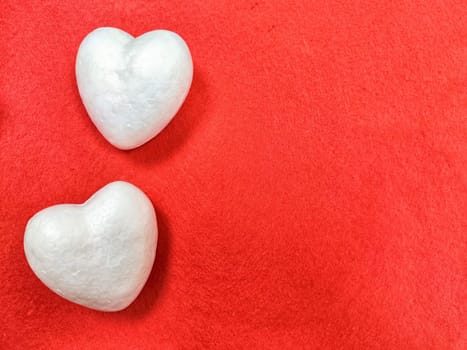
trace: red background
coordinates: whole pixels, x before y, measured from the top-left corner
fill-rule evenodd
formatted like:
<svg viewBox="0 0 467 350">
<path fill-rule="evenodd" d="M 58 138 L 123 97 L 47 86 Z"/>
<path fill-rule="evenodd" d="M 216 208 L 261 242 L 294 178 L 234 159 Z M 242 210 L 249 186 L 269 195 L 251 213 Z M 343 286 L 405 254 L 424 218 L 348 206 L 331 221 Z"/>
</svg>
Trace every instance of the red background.
<svg viewBox="0 0 467 350">
<path fill-rule="evenodd" d="M 30 1 L 2 0 L 0 7 L 0 188 L 0 349 L 187 349 L 194 348 L 425 349 L 466 349 L 467 117 L 467 7 L 465 1 L 438 0 L 386 1 L 202 1 Z M 100 313 L 69 303 L 49 291 L 28 268 L 22 248 L 25 223 L 39 209 L 62 202 L 80 203 L 105 184 L 118 179 L 131 181 L 150 196 L 158 212 L 160 236 L 155 267 L 141 295 L 128 309 L 118 313 Z M 136 35 L 162 27 L 179 33 L 191 48 L 196 70 L 191 91 L 179 114 L 157 138 L 140 148 L 129 152 L 119 151 L 106 142 L 88 118 L 79 97 L 74 76 L 75 55 L 83 37 L 98 26 L 116 26 Z"/>
</svg>

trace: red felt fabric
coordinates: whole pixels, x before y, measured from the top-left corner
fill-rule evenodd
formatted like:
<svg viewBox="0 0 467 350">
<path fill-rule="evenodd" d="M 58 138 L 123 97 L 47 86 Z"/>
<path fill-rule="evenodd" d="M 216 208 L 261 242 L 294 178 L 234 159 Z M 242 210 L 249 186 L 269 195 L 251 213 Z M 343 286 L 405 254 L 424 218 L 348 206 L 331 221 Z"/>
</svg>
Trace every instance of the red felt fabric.
<svg viewBox="0 0 467 350">
<path fill-rule="evenodd" d="M 274 1 L 252 0 L 228 1 L 169 1 L 1 0 L 0 11 L 0 349 L 368 349 L 466 349 L 467 115 L 467 3 L 453 0 L 369 1 Z M 158 212 L 160 236 L 155 267 L 140 297 L 127 309 L 118 313 L 100 313 L 67 302 L 43 286 L 28 267 L 23 251 L 23 233 L 28 218 L 44 207 L 63 202 L 80 203 L 105 184 L 118 179 L 130 181 L 149 194 Z M 92 125 L 79 98 L 74 75 L 74 59 L 83 36 L 99 26 L 117 26 L 136 36 L 153 29 L 171 29 L 184 37 L 192 51 L 195 67 L 192 89 L 181 111 L 158 137 L 137 150 L 124 152 L 110 146 Z"/>
</svg>

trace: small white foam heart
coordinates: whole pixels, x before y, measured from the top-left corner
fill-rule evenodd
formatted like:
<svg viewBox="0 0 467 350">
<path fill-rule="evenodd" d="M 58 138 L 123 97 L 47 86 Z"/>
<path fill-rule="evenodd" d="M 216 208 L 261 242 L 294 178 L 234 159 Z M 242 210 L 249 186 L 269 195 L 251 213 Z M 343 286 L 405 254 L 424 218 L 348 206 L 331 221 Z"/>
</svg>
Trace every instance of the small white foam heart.
<svg viewBox="0 0 467 350">
<path fill-rule="evenodd" d="M 117 311 L 125 308 L 136 298 L 146 282 L 154 263 L 158 232 L 155 211 L 149 198 L 135 186 L 123 181 L 118 181 L 109 184 L 98 191 L 82 205 L 66 204 L 53 206 L 40 211 L 29 220 L 25 231 L 24 246 L 27 261 L 34 272 L 45 285 L 64 298 L 87 307 L 103 311 Z"/>
<path fill-rule="evenodd" d="M 105 27 L 96 29 L 86 36 L 79 48 L 76 61 L 76 75 L 79 92 L 89 116 L 100 132 L 111 144 L 121 149 L 132 149 L 144 144 L 155 136 L 170 122 L 181 106 L 187 95 L 192 82 L 193 66 L 190 52 L 182 37 L 170 31 L 158 30 L 147 32 L 136 39 L 120 29 Z"/>
</svg>

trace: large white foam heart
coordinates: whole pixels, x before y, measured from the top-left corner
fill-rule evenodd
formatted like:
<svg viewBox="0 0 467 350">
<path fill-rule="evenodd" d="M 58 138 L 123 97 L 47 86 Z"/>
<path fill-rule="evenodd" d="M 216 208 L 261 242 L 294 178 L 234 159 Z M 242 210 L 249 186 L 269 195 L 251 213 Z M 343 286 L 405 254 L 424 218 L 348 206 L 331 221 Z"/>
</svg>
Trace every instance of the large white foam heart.
<svg viewBox="0 0 467 350">
<path fill-rule="evenodd" d="M 157 30 L 146 33 L 137 38 L 119 29 L 106 27 L 96 29 L 86 36 L 79 48 L 76 61 L 76 75 L 79 92 L 88 113 L 97 128 L 110 143 L 121 149 L 131 149 L 140 146 L 158 134 L 170 121 L 180 108 L 188 93 L 192 81 L 193 69 L 191 54 L 184 40 L 177 34 L 164 30 Z"/>
<path fill-rule="evenodd" d="M 149 198 L 138 188 L 126 182 L 119 181 L 108 184 L 98 191 L 82 205 L 67 204 L 57 205 L 41 210 L 29 220 L 25 231 L 24 248 L 28 263 L 34 272 L 44 284 L 61 296 L 71 301 L 90 308 L 105 311 L 118 311 L 128 306 L 137 296 L 148 278 L 154 261 L 158 235 L 155 211 Z"/>
</svg>

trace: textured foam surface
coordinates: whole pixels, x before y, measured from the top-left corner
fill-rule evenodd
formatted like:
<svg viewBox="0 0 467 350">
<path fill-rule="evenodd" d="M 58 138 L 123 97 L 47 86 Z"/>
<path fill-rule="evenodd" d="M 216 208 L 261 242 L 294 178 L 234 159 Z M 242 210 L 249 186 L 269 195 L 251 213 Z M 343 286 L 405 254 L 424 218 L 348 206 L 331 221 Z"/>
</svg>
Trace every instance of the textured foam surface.
<svg viewBox="0 0 467 350">
<path fill-rule="evenodd" d="M 32 269 L 43 282 L 56 293 L 71 301 L 93 309 L 104 311 L 118 311 L 128 306 L 137 296 L 143 287 L 151 271 L 155 256 L 157 241 L 157 225 L 155 212 L 150 200 L 141 190 L 127 182 L 117 181 L 104 186 L 83 204 L 62 204 L 43 209 L 32 217 L 27 224 L 24 240 L 25 255 Z"/>
<path fill-rule="evenodd" d="M 136 38 L 119 29 L 105 27 L 94 30 L 85 37 L 78 50 L 76 61 L 76 75 L 79 91 L 86 109 L 95 125 L 108 141 L 120 149 L 131 149 L 140 146 L 158 134 L 176 114 L 187 95 L 192 81 L 193 65 L 189 50 L 182 38 L 175 33 L 165 30 L 150 31 Z"/>
</svg>

